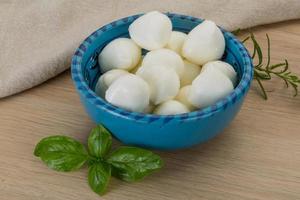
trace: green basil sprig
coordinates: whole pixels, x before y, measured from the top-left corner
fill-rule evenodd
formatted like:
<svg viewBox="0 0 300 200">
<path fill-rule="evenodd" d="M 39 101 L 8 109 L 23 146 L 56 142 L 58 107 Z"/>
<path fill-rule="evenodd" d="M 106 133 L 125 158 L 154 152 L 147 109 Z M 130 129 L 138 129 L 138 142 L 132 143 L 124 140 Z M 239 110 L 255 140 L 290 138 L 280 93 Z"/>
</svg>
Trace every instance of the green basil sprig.
<svg viewBox="0 0 300 200">
<path fill-rule="evenodd" d="M 126 181 L 131 182 L 139 180 L 150 174 L 154 171 L 162 166 L 162 161 L 160 157 L 150 151 L 147 151 L 143 149 L 132 147 L 120 147 L 120 148 L 111 153 L 106 161 L 112 165 L 113 171 L 114 176 Z"/>
<path fill-rule="evenodd" d="M 34 153 L 34 155 L 40 157 L 42 160 L 48 167 L 57 171 L 62 171 L 66 172 L 76 170 L 83 166 L 83 165 L 88 159 L 88 154 L 84 146 L 79 142 L 69 137 L 63 136 L 51 136 L 41 140 L 36 146 Z"/>
<path fill-rule="evenodd" d="M 41 159 L 48 167 L 57 171 L 67 172 L 80 169 L 86 162 L 89 168 L 88 173 L 88 183 L 92 190 L 100 195 L 104 194 L 107 188 L 111 175 L 125 181 L 131 182 L 140 180 L 149 175 L 163 166 L 163 161 L 159 156 L 148 150 L 140 148 L 123 146 L 111 152 L 112 138 L 110 132 L 99 124 L 96 128 L 92 129 L 88 139 L 88 152 L 86 149 L 81 143 L 67 136 L 51 136 L 43 139 L 35 146 L 34 155 L 41 158 Z"/>
</svg>

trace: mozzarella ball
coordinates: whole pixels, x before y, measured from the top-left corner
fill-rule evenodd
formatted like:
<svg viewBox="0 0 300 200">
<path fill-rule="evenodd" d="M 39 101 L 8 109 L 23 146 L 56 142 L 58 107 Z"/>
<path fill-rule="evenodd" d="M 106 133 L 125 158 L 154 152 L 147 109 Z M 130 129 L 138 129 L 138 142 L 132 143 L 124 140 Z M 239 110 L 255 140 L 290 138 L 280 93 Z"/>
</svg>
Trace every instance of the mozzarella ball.
<svg viewBox="0 0 300 200">
<path fill-rule="evenodd" d="M 182 87 L 186 85 L 190 85 L 195 78 L 200 74 L 201 68 L 201 67 L 186 60 L 184 60 L 184 65 L 185 65 L 183 73 L 180 79 L 181 84 L 181 88 Z"/>
<path fill-rule="evenodd" d="M 99 64 L 101 68 L 101 71 L 104 72 L 114 69 L 120 69 L 129 70 L 135 67 L 138 63 L 141 57 L 141 48 L 136 45 L 131 39 L 125 38 L 118 38 L 108 43 L 110 44 L 106 45 L 99 55 L 98 60 L 99 60 Z"/>
<path fill-rule="evenodd" d="M 206 20 L 200 24 L 190 31 L 183 45 L 182 50 L 182 55 L 188 60 L 196 64 L 201 65 L 205 64 L 207 62 L 220 59 L 224 53 L 225 47 L 225 40 L 221 30 L 217 27 L 215 23 L 211 21 Z"/>
<path fill-rule="evenodd" d="M 127 74 L 119 78 L 112 83 L 107 90 L 105 95 L 105 99 L 110 103 L 114 105 L 130 111 L 139 112 L 143 112 L 144 109 L 149 105 L 150 91 L 148 84 L 141 78 L 135 75 L 131 74 Z"/>
<path fill-rule="evenodd" d="M 115 69 L 107 72 L 100 76 L 97 83 L 95 87 L 95 91 L 97 95 L 103 98 L 105 97 L 105 93 L 108 88 L 115 80 L 124 75 L 128 74 L 128 72 L 124 70 L 116 69 Z"/>
<path fill-rule="evenodd" d="M 191 89 L 191 85 L 189 85 L 182 87 L 179 91 L 179 92 L 175 98 L 175 100 L 179 101 L 180 102 L 186 106 L 190 111 L 196 110 L 197 108 L 190 103 L 188 99 L 188 95 L 189 95 Z"/>
<path fill-rule="evenodd" d="M 155 108 L 155 106 L 151 103 L 144 109 L 143 113 L 152 113 Z"/>
<path fill-rule="evenodd" d="M 223 98 L 232 92 L 234 88 L 232 83 L 228 77 L 226 77 L 223 73 L 216 69 L 210 68 L 212 69 L 207 70 L 204 72 L 199 74 L 197 78 L 192 82 L 192 86 L 189 93 L 188 97 L 188 101 L 193 105 L 198 108 L 201 108 L 209 106 L 215 103 L 219 100 Z"/>
<path fill-rule="evenodd" d="M 146 14 L 145 14 L 137 19 L 130 25 L 128 30 L 129 30 L 130 37 L 141 47 L 148 50 L 152 50 L 159 49 L 165 46 L 168 42 L 171 36 L 172 28 L 172 24 L 169 18 L 165 15 L 157 11 L 153 11 Z"/>
<path fill-rule="evenodd" d="M 187 36 L 188 35 L 182 32 L 176 31 L 172 31 L 172 32 L 169 42 L 167 44 L 166 48 L 170 49 L 174 51 L 180 55 L 181 53 L 182 47 L 185 40 Z"/>
<path fill-rule="evenodd" d="M 142 65 L 142 63 L 144 56 L 142 56 L 139 62 L 136 66 L 136 67 L 131 70 L 130 72 L 134 74 L 135 74 Z"/>
<path fill-rule="evenodd" d="M 178 101 L 174 100 L 170 100 L 165 102 L 164 102 L 157 107 L 154 111 L 153 113 L 159 115 L 171 115 L 187 113 L 189 112 L 189 109 L 183 104 Z"/>
<path fill-rule="evenodd" d="M 143 66 L 138 70 L 136 74 L 141 77 L 149 84 L 150 88 L 150 99 L 153 104 L 156 105 L 168 100 L 173 99 L 177 94 L 179 90 L 180 86 L 180 81 L 176 71 L 168 67 L 157 65 L 151 65 L 147 67 Z"/>
<path fill-rule="evenodd" d="M 221 61 L 212 61 L 210 62 L 209 62 L 204 65 L 203 66 L 201 72 L 205 72 L 208 68 L 213 68 L 219 70 L 221 72 L 231 80 L 234 86 L 236 85 L 237 79 L 237 74 L 234 68 L 229 64 L 225 62 Z"/>
<path fill-rule="evenodd" d="M 142 65 L 144 67 L 155 65 L 165 66 L 171 68 L 175 70 L 179 76 L 181 76 L 184 70 L 184 63 L 181 57 L 175 52 L 171 50 L 167 49 L 158 49 L 160 50 L 156 50 L 148 52 L 145 56 L 143 60 Z"/>
</svg>

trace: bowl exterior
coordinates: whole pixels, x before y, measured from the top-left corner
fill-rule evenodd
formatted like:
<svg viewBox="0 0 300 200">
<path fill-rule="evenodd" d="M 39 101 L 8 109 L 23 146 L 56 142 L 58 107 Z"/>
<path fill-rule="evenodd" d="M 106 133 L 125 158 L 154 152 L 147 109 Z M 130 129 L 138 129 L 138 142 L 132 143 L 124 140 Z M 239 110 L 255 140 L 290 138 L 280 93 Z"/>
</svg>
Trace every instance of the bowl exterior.
<svg viewBox="0 0 300 200">
<path fill-rule="evenodd" d="M 216 114 L 194 120 L 182 121 L 182 122 L 170 120 L 167 118 L 163 118 L 152 121 L 150 117 L 148 122 L 136 120 L 131 120 L 118 116 L 97 108 L 92 102 L 86 101 L 85 97 L 81 96 L 81 100 L 89 116 L 98 124 L 102 124 L 110 130 L 116 138 L 126 145 L 142 146 L 148 148 L 164 150 L 171 150 L 187 148 L 197 144 L 202 143 L 214 137 L 221 132 L 231 122 L 238 112 L 243 102 L 244 98 L 240 99 L 230 106 L 229 106 L 223 111 Z"/>
<path fill-rule="evenodd" d="M 221 132 L 233 119 L 239 111 L 250 86 L 253 74 L 253 68 L 251 59 L 247 51 L 244 47 L 232 34 L 222 30 L 224 34 L 226 42 L 226 50 L 223 59 L 233 65 L 238 72 L 240 81 L 234 92 L 210 107 L 194 112 L 179 115 L 161 116 L 129 112 L 119 108 L 115 107 L 96 95 L 92 90 L 100 74 L 97 62 L 97 57 L 102 48 L 110 41 L 115 38 L 122 37 L 128 37 L 128 25 L 140 15 L 138 15 L 125 18 L 111 23 L 101 28 L 95 32 L 84 41 L 78 49 L 72 59 L 72 77 L 82 103 L 90 117 L 98 124 L 100 123 L 110 130 L 115 137 L 125 144 L 163 150 L 172 150 L 186 148 L 206 141 L 212 138 Z M 179 31 L 188 32 L 203 20 L 187 16 L 169 13 L 168 15 L 172 21 L 174 29 Z"/>
</svg>

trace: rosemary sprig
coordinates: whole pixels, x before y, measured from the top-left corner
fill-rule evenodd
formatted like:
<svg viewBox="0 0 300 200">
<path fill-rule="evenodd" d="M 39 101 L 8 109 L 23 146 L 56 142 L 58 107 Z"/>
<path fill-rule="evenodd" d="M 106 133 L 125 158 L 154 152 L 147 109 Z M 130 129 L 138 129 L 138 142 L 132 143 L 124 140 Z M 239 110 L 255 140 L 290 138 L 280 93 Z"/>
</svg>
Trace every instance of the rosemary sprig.
<svg viewBox="0 0 300 200">
<path fill-rule="evenodd" d="M 284 62 L 273 64 L 271 64 L 271 58 L 270 60 L 271 50 L 271 44 L 268 34 L 266 34 L 267 40 L 267 60 L 266 64 L 264 64 L 263 59 L 263 52 L 261 47 L 257 41 L 254 34 L 250 31 L 250 35 L 246 37 L 246 38 L 241 41 L 244 43 L 249 40 L 251 41 L 253 46 L 252 59 L 253 59 L 257 58 L 257 62 L 254 65 L 254 78 L 257 82 L 262 92 L 262 95 L 265 100 L 269 99 L 268 98 L 267 93 L 262 83 L 264 81 L 271 80 L 273 76 L 276 76 L 282 79 L 285 82 L 287 89 L 290 85 L 294 90 L 294 96 L 297 96 L 298 92 L 298 87 L 300 84 L 300 78 L 289 70 L 289 64 L 287 60 L 285 58 Z M 232 32 L 236 35 L 241 31 L 238 29 Z"/>
</svg>

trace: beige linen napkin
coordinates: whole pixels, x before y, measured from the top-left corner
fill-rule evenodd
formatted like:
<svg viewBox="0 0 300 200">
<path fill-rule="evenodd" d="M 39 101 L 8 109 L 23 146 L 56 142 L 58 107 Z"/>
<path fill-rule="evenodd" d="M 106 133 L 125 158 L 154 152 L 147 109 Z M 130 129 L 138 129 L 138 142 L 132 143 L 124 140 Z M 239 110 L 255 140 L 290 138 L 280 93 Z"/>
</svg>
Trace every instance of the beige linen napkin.
<svg viewBox="0 0 300 200">
<path fill-rule="evenodd" d="M 130 15 L 144 12 L 152 10 L 175 12 L 213 20 L 218 24 L 230 30 L 291 19 L 300 18 L 300 0 L 84 0 L 0 0 L 0 98 L 28 89 L 41 83 L 69 68 L 72 54 L 83 39 L 96 29 L 113 20 Z"/>
</svg>

